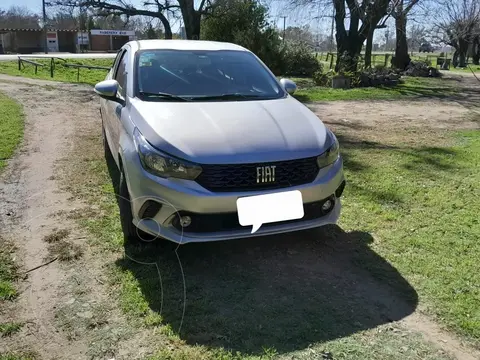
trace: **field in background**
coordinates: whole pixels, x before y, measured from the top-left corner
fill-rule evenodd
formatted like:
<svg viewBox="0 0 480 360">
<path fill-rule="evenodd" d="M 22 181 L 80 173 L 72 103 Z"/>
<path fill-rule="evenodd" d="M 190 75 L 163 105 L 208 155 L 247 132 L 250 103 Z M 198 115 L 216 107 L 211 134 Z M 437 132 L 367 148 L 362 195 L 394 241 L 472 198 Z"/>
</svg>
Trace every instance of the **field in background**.
<svg viewBox="0 0 480 360">
<path fill-rule="evenodd" d="M 77 69 L 64 66 L 65 61 L 59 60 L 55 60 L 54 76 L 51 78 L 50 66 L 52 61 L 44 59 L 30 59 L 44 66 L 38 68 L 35 74 L 35 66 L 31 64 L 25 63 L 25 67 L 19 70 L 18 61 L 4 61 L 0 62 L 0 73 L 16 76 L 21 76 L 40 79 L 68 82 L 76 83 L 76 82 L 94 85 L 98 82 L 104 80 L 108 70 L 87 69 L 83 68 Z M 111 67 L 113 63 L 114 59 L 69 59 L 65 62 L 69 64 L 87 65 L 94 66 Z"/>
<path fill-rule="evenodd" d="M 383 66 L 390 67 L 392 57 L 395 53 L 376 52 L 372 52 L 372 66 Z M 440 57 L 440 53 L 414 53 L 410 55 L 412 60 L 417 61 L 428 61 L 432 67 L 441 68 L 437 63 L 437 59 Z M 336 54 L 333 54 L 333 59 L 329 53 L 323 52 L 314 53 L 314 54 L 319 62 L 323 65 L 325 71 L 327 70 L 335 68 Z M 478 65 L 469 64 L 466 68 L 455 68 L 451 65 L 449 71 L 458 72 L 465 72 L 463 71 L 471 72 L 472 70 L 480 76 L 480 66 Z M 446 54 L 446 59 L 451 59 L 453 54 Z M 361 67 L 363 63 L 363 57 L 359 63 Z"/>
<path fill-rule="evenodd" d="M 310 78 L 294 78 L 300 90 L 294 95 L 297 99 L 303 102 L 320 101 L 353 100 L 392 99 L 407 98 L 423 96 L 432 96 L 437 97 L 452 94 L 455 90 L 456 83 L 452 81 L 450 82 L 437 79 L 408 79 L 402 84 L 396 87 L 388 88 L 375 87 L 367 88 L 357 88 L 348 90 L 336 89 L 315 86 Z M 37 74 L 35 74 L 35 67 L 30 64 L 25 64 L 25 68 L 18 70 L 18 62 L 8 61 L 0 62 L 0 73 L 17 76 L 23 76 L 33 78 L 59 81 L 66 82 L 76 82 L 94 85 L 105 78 L 108 71 L 104 70 L 86 69 L 82 68 L 78 70 L 73 68 L 64 67 L 62 60 L 56 60 L 55 64 L 54 77 L 51 77 L 50 68 L 50 60 L 37 59 L 34 61 L 45 65 L 37 68 Z M 79 60 L 69 59 L 67 63 L 95 66 L 112 66 L 113 59 L 83 59 Z M 441 88 L 442 92 L 437 92 Z"/>
</svg>

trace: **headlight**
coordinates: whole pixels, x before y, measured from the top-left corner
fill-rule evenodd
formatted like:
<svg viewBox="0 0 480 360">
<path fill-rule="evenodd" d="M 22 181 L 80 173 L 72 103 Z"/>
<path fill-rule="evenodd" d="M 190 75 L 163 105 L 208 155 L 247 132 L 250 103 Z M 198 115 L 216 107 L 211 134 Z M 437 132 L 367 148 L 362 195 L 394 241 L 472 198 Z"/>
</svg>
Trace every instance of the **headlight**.
<svg viewBox="0 0 480 360">
<path fill-rule="evenodd" d="M 157 150 L 151 146 L 136 127 L 133 134 L 134 136 L 134 142 L 142 164 L 145 170 L 155 175 L 166 178 L 171 177 L 192 180 L 196 178 L 200 174 L 202 170 L 200 166 L 173 157 Z"/>
<path fill-rule="evenodd" d="M 330 145 L 326 151 L 317 158 L 317 163 L 319 167 L 319 168 L 323 168 L 333 163 L 338 159 L 339 155 L 339 144 L 337 139 L 333 133 L 329 131 L 328 132 L 327 136 L 330 140 Z"/>
</svg>

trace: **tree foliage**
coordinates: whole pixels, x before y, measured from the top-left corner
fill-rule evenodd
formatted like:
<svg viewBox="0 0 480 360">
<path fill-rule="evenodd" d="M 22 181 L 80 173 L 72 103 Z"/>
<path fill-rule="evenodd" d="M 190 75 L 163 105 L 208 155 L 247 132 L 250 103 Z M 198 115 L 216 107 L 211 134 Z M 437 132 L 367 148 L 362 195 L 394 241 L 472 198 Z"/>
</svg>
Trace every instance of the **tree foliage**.
<svg viewBox="0 0 480 360">
<path fill-rule="evenodd" d="M 283 59 L 283 54 L 280 36 L 274 27 L 267 23 L 267 15 L 268 9 L 254 0 L 218 0 L 214 12 L 209 16 L 205 17 L 202 23 L 201 34 L 201 39 L 235 43 L 240 45 L 255 53 L 265 64 L 271 68 L 274 73 L 279 74 L 284 72 Z"/>
<path fill-rule="evenodd" d="M 283 54 L 284 56 L 283 60 L 284 72 L 286 75 L 295 76 L 304 76 L 311 77 L 314 73 L 323 71 L 320 64 L 312 53 L 312 48 L 305 42 L 291 40 L 287 40 L 285 45 Z"/>
<path fill-rule="evenodd" d="M 20 29 L 23 28 L 38 29 L 40 28 L 39 21 L 39 16 L 28 9 L 29 8 L 23 7 L 14 6 L 7 10 L 0 10 L 0 28 L 16 28 Z"/>
<path fill-rule="evenodd" d="M 216 3 L 215 12 L 203 20 L 201 35 L 202 39 L 229 42 L 241 45 L 254 53 L 277 75 L 306 76 L 312 76 L 314 72 L 320 70 L 320 65 L 314 56 L 310 42 L 291 40 L 284 42 L 276 29 L 267 22 L 268 9 L 255 0 L 220 0 Z M 308 32 L 300 28 L 291 28 L 286 34 L 292 35 L 294 33 L 308 39 Z"/>
</svg>

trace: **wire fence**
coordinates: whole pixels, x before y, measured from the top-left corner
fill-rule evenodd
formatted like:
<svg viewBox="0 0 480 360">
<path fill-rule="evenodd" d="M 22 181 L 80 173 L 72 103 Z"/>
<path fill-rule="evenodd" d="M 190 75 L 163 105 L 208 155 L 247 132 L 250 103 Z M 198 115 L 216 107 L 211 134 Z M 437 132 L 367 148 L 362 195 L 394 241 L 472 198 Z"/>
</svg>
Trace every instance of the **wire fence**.
<svg viewBox="0 0 480 360">
<path fill-rule="evenodd" d="M 436 67 L 441 67 L 445 63 L 449 69 L 452 60 L 447 57 L 443 56 L 439 56 L 439 54 L 427 55 L 423 56 L 418 54 L 411 56 L 412 60 L 417 61 L 424 61 L 428 62 L 431 66 Z M 374 52 L 371 56 L 371 67 L 380 66 L 387 67 L 391 65 L 393 54 L 386 53 L 382 54 L 376 54 Z M 317 59 L 330 69 L 334 69 L 336 64 L 337 54 L 330 52 L 325 53 L 316 53 Z M 359 66 L 364 67 L 365 60 L 363 54 L 359 60 Z"/>
<path fill-rule="evenodd" d="M 18 70 L 25 69 L 25 64 L 31 65 L 35 67 L 35 74 L 39 73 L 38 72 L 38 68 L 43 68 L 48 65 L 29 59 L 50 59 L 49 63 L 50 77 L 54 79 L 56 66 L 59 65 L 68 68 L 72 68 L 77 69 L 77 83 L 80 78 L 80 69 L 97 70 L 110 70 L 110 67 L 93 65 L 89 65 L 72 63 L 68 63 L 66 59 L 59 57 L 41 57 L 27 56 L 29 57 L 22 56 L 18 56 Z M 56 62 L 57 59 L 60 62 Z"/>
</svg>

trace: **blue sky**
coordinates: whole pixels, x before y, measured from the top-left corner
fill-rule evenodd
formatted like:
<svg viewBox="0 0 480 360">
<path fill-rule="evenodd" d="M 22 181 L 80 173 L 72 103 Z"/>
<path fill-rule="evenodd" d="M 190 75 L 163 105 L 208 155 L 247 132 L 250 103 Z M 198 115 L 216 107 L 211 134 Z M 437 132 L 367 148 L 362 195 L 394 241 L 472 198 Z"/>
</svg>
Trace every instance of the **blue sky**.
<svg viewBox="0 0 480 360">
<path fill-rule="evenodd" d="M 40 12 L 42 8 L 42 1 L 40 0 L 2 0 L 1 3 L 1 8 L 6 9 L 10 8 L 12 6 L 24 6 L 36 12 Z"/>
</svg>

